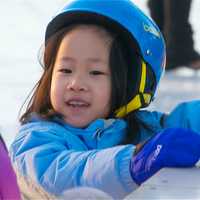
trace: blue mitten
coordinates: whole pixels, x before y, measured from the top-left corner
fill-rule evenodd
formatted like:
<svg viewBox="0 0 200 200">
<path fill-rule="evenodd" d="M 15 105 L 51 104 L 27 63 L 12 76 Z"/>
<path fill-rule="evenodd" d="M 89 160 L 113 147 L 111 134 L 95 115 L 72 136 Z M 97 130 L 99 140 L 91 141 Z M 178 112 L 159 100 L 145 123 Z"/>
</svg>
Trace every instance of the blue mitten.
<svg viewBox="0 0 200 200">
<path fill-rule="evenodd" d="M 200 159 L 200 135 L 190 130 L 178 128 L 170 128 L 172 129 L 167 129 L 156 135 L 144 144 L 134 156 L 132 157 L 130 165 L 130 172 L 133 179 L 138 185 L 142 183 L 162 168 L 165 167 L 190 167 L 194 166 L 196 162 Z"/>
</svg>

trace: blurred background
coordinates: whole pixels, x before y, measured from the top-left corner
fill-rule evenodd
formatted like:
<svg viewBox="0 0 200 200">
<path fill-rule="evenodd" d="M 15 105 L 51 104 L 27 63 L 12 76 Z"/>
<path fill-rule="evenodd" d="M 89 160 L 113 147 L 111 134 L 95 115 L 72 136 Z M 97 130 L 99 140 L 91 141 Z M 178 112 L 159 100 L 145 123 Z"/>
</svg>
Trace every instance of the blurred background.
<svg viewBox="0 0 200 200">
<path fill-rule="evenodd" d="M 18 117 L 19 111 L 27 96 L 38 80 L 42 71 L 42 69 L 38 62 L 37 57 L 39 49 L 43 43 L 45 30 L 47 23 L 56 12 L 66 1 L 66 0 L 16 0 L 0 0 L 0 22 L 1 26 L 0 39 L 0 131 L 9 147 L 16 134 L 18 126 Z M 183 68 L 176 71 L 172 71 L 166 72 L 162 80 L 157 94 L 157 98 L 149 108 L 152 110 L 158 110 L 166 112 L 170 112 L 176 104 L 182 101 L 186 101 L 200 98 L 200 71 L 195 71 Z M 200 18 L 200 0 L 193 0 L 190 15 L 190 21 L 193 26 L 195 45 L 195 49 L 200 53 L 200 23 L 198 22 Z M 132 0 L 148 15 L 150 14 L 146 4 L 146 0 Z"/>
</svg>

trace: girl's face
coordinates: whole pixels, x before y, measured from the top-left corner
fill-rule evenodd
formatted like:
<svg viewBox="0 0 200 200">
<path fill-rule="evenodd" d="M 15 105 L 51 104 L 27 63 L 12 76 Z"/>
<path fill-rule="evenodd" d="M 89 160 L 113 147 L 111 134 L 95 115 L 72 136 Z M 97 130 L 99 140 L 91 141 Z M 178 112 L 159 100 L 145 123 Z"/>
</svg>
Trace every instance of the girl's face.
<svg viewBox="0 0 200 200">
<path fill-rule="evenodd" d="M 111 88 L 111 77 L 109 65 L 109 54 L 111 42 L 111 37 L 103 30 L 95 26 L 80 25 L 65 35 L 59 47 L 53 71 L 51 84 L 50 95 L 51 103 L 55 111 L 63 115 L 65 122 L 76 127 L 84 127 L 97 118 L 104 118 L 108 116 L 110 110 Z"/>
</svg>

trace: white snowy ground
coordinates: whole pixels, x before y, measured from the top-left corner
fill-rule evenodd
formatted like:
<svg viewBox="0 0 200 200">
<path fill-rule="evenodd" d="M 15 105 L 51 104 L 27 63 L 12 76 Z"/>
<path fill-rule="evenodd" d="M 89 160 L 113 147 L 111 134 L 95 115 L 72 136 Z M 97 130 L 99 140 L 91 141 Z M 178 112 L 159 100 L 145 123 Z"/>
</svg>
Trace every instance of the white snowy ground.
<svg viewBox="0 0 200 200">
<path fill-rule="evenodd" d="M 8 146 L 9 146 L 14 138 L 18 124 L 18 115 L 20 108 L 28 94 L 40 76 L 42 70 L 37 61 L 37 53 L 43 41 L 45 28 L 47 23 L 51 17 L 66 0 L 7 0 L 6 1 L 0 0 L 1 15 L 0 20 L 1 27 L 0 38 L 0 130 Z M 166 73 L 161 82 L 158 92 L 157 98 L 150 108 L 153 109 L 169 112 L 178 102 L 191 100 L 192 99 L 200 99 L 200 72 L 196 73 L 190 70 L 186 70 L 182 69 L 181 71 Z M 200 17 L 200 0 L 193 0 L 190 19 L 195 33 L 194 37 L 195 41 L 195 47 L 200 53 L 200 24 L 198 21 Z M 146 0 L 135 0 L 135 2 L 140 7 L 148 14 L 148 10 L 146 6 Z"/>
</svg>

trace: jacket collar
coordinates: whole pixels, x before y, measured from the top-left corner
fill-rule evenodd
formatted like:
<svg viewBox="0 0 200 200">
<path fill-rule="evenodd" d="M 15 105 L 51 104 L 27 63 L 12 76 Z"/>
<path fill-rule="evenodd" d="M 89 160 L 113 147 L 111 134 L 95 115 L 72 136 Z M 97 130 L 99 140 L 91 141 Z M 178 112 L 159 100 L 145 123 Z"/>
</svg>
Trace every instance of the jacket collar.
<svg viewBox="0 0 200 200">
<path fill-rule="evenodd" d="M 121 143 L 125 137 L 126 133 L 126 129 L 127 125 L 125 121 L 121 119 L 97 119 L 90 123 L 87 127 L 83 128 L 80 128 L 74 127 L 66 123 L 62 119 L 58 117 L 54 117 L 53 122 L 54 122 L 62 126 L 66 131 L 67 132 L 76 136 L 80 138 L 89 149 L 100 149 L 110 147 L 117 145 Z M 46 121 L 41 118 L 41 117 L 34 113 L 32 113 L 29 119 L 29 122 L 37 122 L 41 123 L 41 121 Z"/>
</svg>

